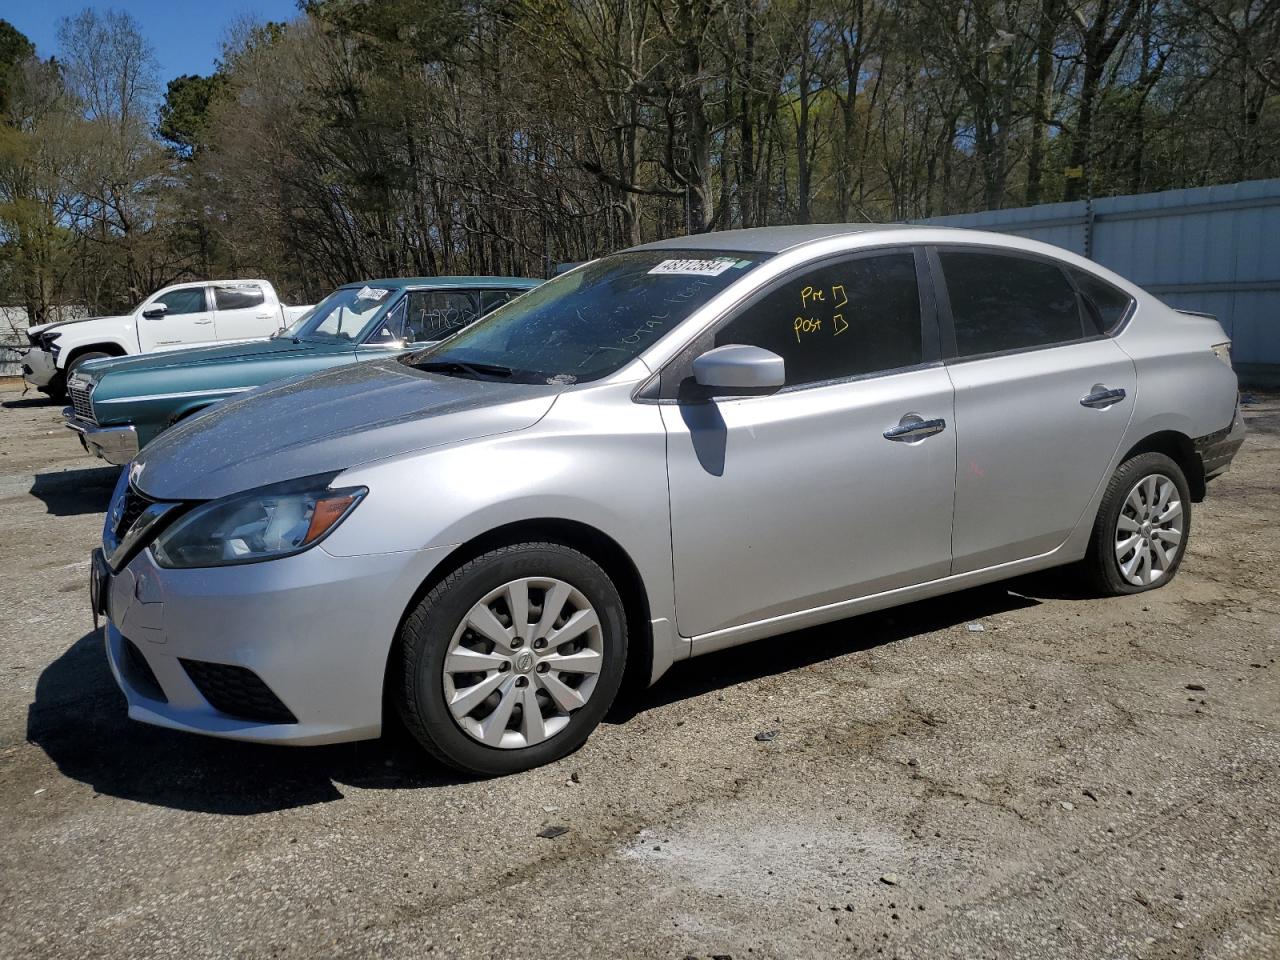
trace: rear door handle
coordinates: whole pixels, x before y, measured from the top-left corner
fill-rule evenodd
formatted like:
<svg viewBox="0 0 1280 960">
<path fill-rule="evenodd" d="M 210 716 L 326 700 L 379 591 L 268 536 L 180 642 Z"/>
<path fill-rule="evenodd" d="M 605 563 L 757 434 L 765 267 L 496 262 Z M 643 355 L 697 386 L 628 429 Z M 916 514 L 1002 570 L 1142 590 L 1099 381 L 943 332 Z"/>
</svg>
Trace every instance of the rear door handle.
<svg viewBox="0 0 1280 960">
<path fill-rule="evenodd" d="M 1081 406 L 1099 409 L 1108 407 L 1126 399 L 1126 392 L 1123 388 L 1109 389 L 1099 385 L 1095 385 L 1093 392 L 1080 399 Z"/>
<path fill-rule="evenodd" d="M 908 442 L 917 441 L 941 432 L 946 428 L 946 420 L 939 418 L 926 420 L 914 414 L 908 414 L 895 426 L 884 431 L 883 436 L 889 440 L 899 442 Z"/>
<path fill-rule="evenodd" d="M 201 320 L 195 320 L 193 325 L 208 325 L 213 323 L 213 320 L 209 319 L 203 319 Z"/>
</svg>

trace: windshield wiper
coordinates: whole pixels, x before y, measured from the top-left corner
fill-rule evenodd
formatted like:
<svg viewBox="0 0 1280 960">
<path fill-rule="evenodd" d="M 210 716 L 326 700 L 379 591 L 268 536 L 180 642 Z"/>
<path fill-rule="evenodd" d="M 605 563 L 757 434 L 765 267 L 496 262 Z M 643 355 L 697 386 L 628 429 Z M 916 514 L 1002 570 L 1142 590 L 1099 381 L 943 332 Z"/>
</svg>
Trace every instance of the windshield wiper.
<svg viewBox="0 0 1280 960">
<path fill-rule="evenodd" d="M 449 374 L 455 374 L 460 373 L 476 377 L 489 376 L 507 378 L 513 375 L 513 369 L 500 365 L 476 362 L 467 362 L 452 360 L 428 360 L 418 363 L 411 364 L 417 369 L 427 372 L 435 372 Z"/>
</svg>

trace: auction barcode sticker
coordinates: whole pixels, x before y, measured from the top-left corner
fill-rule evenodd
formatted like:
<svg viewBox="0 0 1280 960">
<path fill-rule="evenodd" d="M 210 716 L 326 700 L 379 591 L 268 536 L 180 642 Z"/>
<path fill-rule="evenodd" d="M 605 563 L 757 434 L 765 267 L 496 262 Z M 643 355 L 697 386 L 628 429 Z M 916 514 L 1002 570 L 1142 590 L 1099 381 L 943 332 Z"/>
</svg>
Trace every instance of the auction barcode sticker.
<svg viewBox="0 0 1280 960">
<path fill-rule="evenodd" d="M 384 288 L 373 288 L 368 286 L 364 286 L 357 292 L 357 299 L 380 301 L 387 296 L 390 291 Z"/>
<path fill-rule="evenodd" d="M 652 275 L 676 275 L 716 277 L 734 267 L 736 261 L 733 257 L 726 259 L 669 259 L 663 261 L 647 272 Z"/>
</svg>

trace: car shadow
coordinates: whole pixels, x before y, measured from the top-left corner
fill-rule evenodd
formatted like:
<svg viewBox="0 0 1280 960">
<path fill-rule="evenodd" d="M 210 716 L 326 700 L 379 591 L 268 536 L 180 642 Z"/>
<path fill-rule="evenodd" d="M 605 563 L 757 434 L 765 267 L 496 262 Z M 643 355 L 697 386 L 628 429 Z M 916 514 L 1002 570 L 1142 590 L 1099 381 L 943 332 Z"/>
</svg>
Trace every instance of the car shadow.
<svg viewBox="0 0 1280 960">
<path fill-rule="evenodd" d="M 373 789 L 416 789 L 453 785 L 466 780 L 432 762 L 398 724 L 390 724 L 381 740 L 308 748 L 271 746 L 221 740 L 166 730 L 128 720 L 125 701 L 105 661 L 101 630 L 85 634 L 42 672 L 28 710 L 27 739 L 42 749 L 64 775 L 89 785 L 98 793 L 183 810 L 229 815 L 252 815 L 341 800 L 341 785 Z M 873 648 L 920 634 L 1040 604 L 1040 597 L 1066 595 L 1057 585 L 1062 576 L 1039 576 L 982 587 L 767 639 L 679 663 L 655 687 L 622 697 L 605 720 L 619 725 L 646 711 L 768 675 L 784 673 L 830 658 Z"/>
<path fill-rule="evenodd" d="M 122 467 L 108 465 L 103 467 L 36 474 L 30 493 L 45 504 L 48 513 L 57 516 L 70 516 L 106 512 L 110 499 Z"/>
<path fill-rule="evenodd" d="M 606 718 L 607 723 L 625 723 L 643 712 L 769 675 L 782 674 L 843 655 L 865 651 L 923 633 L 972 622 L 1009 611 L 1039 605 L 1038 587 L 1011 581 L 984 586 L 763 639 L 678 663 L 653 687 L 622 697 Z"/>
<path fill-rule="evenodd" d="M 40 747 L 64 775 L 88 785 L 101 794 L 182 810 L 229 815 L 251 815 L 341 800 L 340 784 L 369 789 L 434 787 L 462 782 L 460 778 L 432 763 L 402 732 L 394 731 L 379 740 L 307 748 L 271 746 L 215 739 L 167 730 L 128 720 L 124 697 L 116 685 L 105 658 L 101 630 L 88 632 L 43 671 L 28 709 L 27 740 Z"/>
<path fill-rule="evenodd" d="M 0 406 L 6 409 L 22 409 L 67 406 L 67 401 L 52 398 L 42 394 L 22 395 L 17 399 L 1 401 Z"/>
</svg>

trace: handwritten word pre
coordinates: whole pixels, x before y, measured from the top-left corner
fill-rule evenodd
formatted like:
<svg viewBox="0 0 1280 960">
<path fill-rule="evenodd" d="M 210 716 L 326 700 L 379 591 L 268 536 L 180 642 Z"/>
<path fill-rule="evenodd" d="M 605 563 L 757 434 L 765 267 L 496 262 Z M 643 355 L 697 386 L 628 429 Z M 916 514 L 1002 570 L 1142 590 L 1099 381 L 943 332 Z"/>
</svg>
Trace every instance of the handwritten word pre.
<svg viewBox="0 0 1280 960">
<path fill-rule="evenodd" d="M 802 306 L 807 306 L 811 303 L 825 301 L 825 294 L 823 290 L 815 288 L 811 286 L 805 286 L 801 292 L 801 300 Z"/>
</svg>

